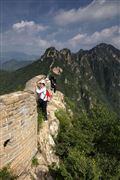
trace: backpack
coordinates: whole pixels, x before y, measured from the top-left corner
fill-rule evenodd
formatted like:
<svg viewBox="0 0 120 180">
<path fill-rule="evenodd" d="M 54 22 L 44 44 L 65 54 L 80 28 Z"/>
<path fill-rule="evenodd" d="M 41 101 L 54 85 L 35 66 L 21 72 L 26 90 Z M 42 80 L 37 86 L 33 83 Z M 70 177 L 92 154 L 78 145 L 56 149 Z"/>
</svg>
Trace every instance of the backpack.
<svg viewBox="0 0 120 180">
<path fill-rule="evenodd" d="M 46 93 L 47 101 L 50 101 L 52 97 L 52 93 L 47 90 L 46 89 Z"/>
</svg>

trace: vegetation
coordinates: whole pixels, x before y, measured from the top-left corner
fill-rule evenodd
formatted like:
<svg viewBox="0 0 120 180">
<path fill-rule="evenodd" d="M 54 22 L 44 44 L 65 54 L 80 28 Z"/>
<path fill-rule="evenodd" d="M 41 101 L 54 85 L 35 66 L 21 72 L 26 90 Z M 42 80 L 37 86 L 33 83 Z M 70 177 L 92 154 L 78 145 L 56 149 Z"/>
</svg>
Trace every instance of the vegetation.
<svg viewBox="0 0 120 180">
<path fill-rule="evenodd" d="M 1 81 L 0 90 L 0 95 L 24 89 L 25 83 L 33 77 L 39 74 L 47 74 L 51 61 L 43 61 L 43 62 L 39 60 L 25 67 L 13 72 L 1 71 L 0 72 L 0 83 Z"/>
<path fill-rule="evenodd" d="M 49 48 L 41 58 L 32 64 L 13 72 L 0 71 L 0 83 L 1 81 L 0 92 L 1 95 L 7 93 L 24 89 L 25 83 L 33 77 L 39 74 L 44 74 L 46 75 L 50 73 L 50 67 L 52 63 L 52 68 L 59 67 L 64 71 L 58 76 L 53 74 L 57 79 L 57 87 L 66 97 L 67 112 L 60 111 L 55 114 L 60 121 L 60 127 L 57 139 L 56 140 L 56 153 L 60 159 L 60 168 L 52 167 L 50 169 L 54 179 L 77 180 L 81 179 L 86 180 L 116 180 L 120 179 L 120 120 L 117 115 L 113 111 L 120 115 L 119 83 L 120 69 L 120 65 L 117 58 L 120 56 L 120 51 L 110 45 L 105 44 L 101 44 L 88 51 L 84 51 L 82 50 L 74 54 L 67 50 L 63 53 L 59 52 L 54 48 Z M 38 108 L 38 131 L 40 127 L 43 118 Z M 102 102 L 105 106 L 100 104 Z"/>
<path fill-rule="evenodd" d="M 81 50 L 76 53 L 71 53 L 69 49 L 64 49 L 64 54 L 63 51 L 58 51 L 54 48 L 47 49 L 43 56 L 39 59 L 31 64 L 25 67 L 13 72 L 0 71 L 0 95 L 24 89 L 26 82 L 35 76 L 39 74 L 43 74 L 47 75 L 51 73 L 57 78 L 57 88 L 72 100 L 77 100 L 78 104 L 83 108 L 88 111 L 90 106 L 91 102 L 95 102 L 97 98 L 102 102 L 103 102 L 113 110 L 119 114 L 120 112 L 119 88 L 120 64 L 118 60 L 120 56 L 120 51 L 110 45 L 104 44 L 103 43 L 88 51 Z M 55 74 L 51 71 L 54 67 L 60 67 L 63 71 L 59 76 Z M 114 53 L 114 58 L 113 56 Z M 52 68 L 51 66 L 52 63 Z"/>
<path fill-rule="evenodd" d="M 38 166 L 39 165 L 38 160 L 35 156 L 32 160 L 32 166 Z"/>
<path fill-rule="evenodd" d="M 42 113 L 39 108 L 37 109 L 38 113 L 38 124 L 37 128 L 38 126 L 38 132 L 40 128 L 44 118 Z"/>
<path fill-rule="evenodd" d="M 69 112 L 60 111 L 55 114 L 60 121 L 60 128 L 58 136 L 56 140 L 56 153 L 60 159 L 60 168 L 53 167 L 49 168 L 54 179 L 59 180 L 63 179 L 68 180 L 77 180 L 81 179 L 94 180 L 103 179 L 107 180 L 112 179 L 116 179 L 114 180 L 120 179 L 120 158 L 119 160 L 120 154 L 120 119 L 113 113 L 108 111 L 106 107 L 99 105 L 94 108 L 89 115 L 85 113 L 81 114 L 82 115 L 73 113 L 73 117 L 70 116 Z"/>
<path fill-rule="evenodd" d="M 13 172 L 10 170 L 9 165 L 8 167 L 4 167 L 4 168 L 0 170 L 0 180 L 13 180 L 17 179 L 17 176 L 13 175 Z"/>
<path fill-rule="evenodd" d="M 23 67 L 27 66 L 27 65 L 32 63 L 34 61 L 30 61 L 26 60 L 28 61 L 22 61 L 24 60 L 21 61 L 12 59 L 8 61 L 7 61 L 2 64 L 2 69 L 8 71 L 14 71 Z"/>
</svg>

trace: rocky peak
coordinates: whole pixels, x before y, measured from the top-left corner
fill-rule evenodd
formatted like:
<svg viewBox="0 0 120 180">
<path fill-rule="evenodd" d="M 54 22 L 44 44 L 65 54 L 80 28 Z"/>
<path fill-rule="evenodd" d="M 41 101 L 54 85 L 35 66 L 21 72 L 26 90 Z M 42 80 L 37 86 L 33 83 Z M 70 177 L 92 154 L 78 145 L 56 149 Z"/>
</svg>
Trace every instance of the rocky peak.
<svg viewBox="0 0 120 180">
<path fill-rule="evenodd" d="M 71 55 L 71 51 L 69 49 L 65 48 L 61 50 L 60 49 L 60 53 L 63 55 L 67 56 L 68 54 Z"/>
<path fill-rule="evenodd" d="M 101 43 L 99 44 L 90 50 L 90 52 L 94 52 L 99 53 L 99 52 L 108 53 L 115 52 L 119 53 L 119 50 L 117 49 L 113 46 L 109 44 L 103 43 Z"/>
<path fill-rule="evenodd" d="M 72 54 L 71 51 L 69 49 L 65 48 L 61 50 L 60 49 L 60 53 L 64 58 L 67 62 L 69 64 L 71 64 L 72 56 L 71 58 Z"/>
<path fill-rule="evenodd" d="M 56 47 L 51 47 L 46 50 L 44 55 L 47 57 L 57 57 L 59 52 L 59 51 L 54 48 Z"/>
<path fill-rule="evenodd" d="M 97 48 L 102 48 L 113 47 L 113 46 L 105 43 L 101 43 L 99 44 L 94 48 L 99 47 Z"/>
<path fill-rule="evenodd" d="M 51 58 L 51 62 L 50 66 L 51 72 L 55 75 L 60 75 L 59 79 L 60 78 L 62 79 L 65 72 L 66 79 L 67 77 L 68 82 L 72 83 L 72 79 L 74 76 L 74 85 L 76 82 L 76 78 L 78 81 L 79 86 L 85 85 L 84 84 L 86 80 L 88 85 L 91 80 L 90 85 L 95 93 L 96 89 L 94 89 L 96 83 L 93 79 L 95 78 L 97 82 L 98 91 L 99 91 L 104 94 L 104 92 L 107 100 L 116 108 L 114 109 L 118 109 L 119 103 L 119 97 L 118 99 L 116 94 L 115 96 L 115 91 L 118 93 L 120 85 L 119 76 L 120 78 L 120 63 L 119 65 L 120 59 L 120 51 L 111 45 L 103 43 L 101 43 L 95 47 L 90 50 L 82 50 L 82 49 L 76 53 L 73 54 L 69 49 L 65 48 L 59 51 L 58 51 L 53 47 L 47 49 L 46 52 L 48 54 L 45 58 L 47 61 L 47 58 L 51 52 L 55 52 L 52 58 L 52 55 Z M 62 89 L 60 85 L 61 82 L 59 82 L 58 85 L 62 91 Z M 78 94 L 80 94 L 80 90 L 78 88 Z M 103 101 L 104 98 L 101 94 L 101 97 Z M 100 93 L 96 96 L 100 97 Z M 113 94 L 113 96 L 110 95 Z M 49 62 L 49 57 L 48 60 Z M 62 86 L 63 88 L 63 83 Z"/>
<path fill-rule="evenodd" d="M 120 103 L 119 97 L 120 79 L 120 51 L 111 45 L 109 45 L 102 43 L 91 49 L 87 51 L 81 50 L 78 52 L 73 54 L 67 49 L 63 49 L 59 52 L 53 47 L 48 48 L 44 54 L 41 59 L 26 67 L 11 74 L 7 74 L 6 72 L 2 72 L 0 76 L 1 77 L 1 92 L 4 93 L 14 90 L 20 86 L 25 84 L 26 81 L 35 76 L 41 72 L 41 73 L 46 75 L 50 73 L 57 78 L 57 85 L 60 90 L 67 96 L 71 98 L 77 100 L 79 96 L 81 91 L 81 86 L 84 86 L 85 82 L 90 88 L 89 92 L 92 96 L 96 96 L 103 101 L 104 100 L 113 107 L 115 107 L 114 109 L 119 111 Z"/>
</svg>

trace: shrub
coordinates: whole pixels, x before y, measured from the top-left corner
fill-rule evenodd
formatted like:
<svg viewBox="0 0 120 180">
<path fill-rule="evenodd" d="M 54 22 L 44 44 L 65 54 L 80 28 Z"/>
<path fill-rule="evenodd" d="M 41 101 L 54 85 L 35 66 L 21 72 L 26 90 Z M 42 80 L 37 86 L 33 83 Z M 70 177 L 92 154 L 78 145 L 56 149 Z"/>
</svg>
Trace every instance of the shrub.
<svg viewBox="0 0 120 180">
<path fill-rule="evenodd" d="M 10 169 L 8 165 L 7 167 L 4 167 L 4 168 L 0 170 L 0 179 L 3 180 L 13 180 L 17 179 L 17 176 L 13 175 L 13 173 Z"/>
<path fill-rule="evenodd" d="M 38 132 L 40 128 L 44 118 L 42 113 L 39 109 L 39 107 L 37 111 L 38 113 Z"/>
<path fill-rule="evenodd" d="M 69 113 L 61 110 L 56 113 L 56 115 L 60 122 L 60 126 L 58 135 L 56 141 L 56 153 L 60 159 L 60 168 L 51 168 L 50 171 L 54 178 L 54 179 L 58 180 L 62 179 L 69 180 L 89 179 L 87 180 L 110 179 L 120 179 L 120 163 L 119 159 L 120 155 L 120 121 L 118 117 L 117 117 L 115 113 L 111 112 L 104 106 L 99 104 L 93 108 L 89 114 L 85 113 L 73 113 L 73 116 L 69 116 Z"/>
<path fill-rule="evenodd" d="M 38 166 L 39 165 L 38 160 L 35 156 L 32 160 L 32 166 Z"/>
</svg>

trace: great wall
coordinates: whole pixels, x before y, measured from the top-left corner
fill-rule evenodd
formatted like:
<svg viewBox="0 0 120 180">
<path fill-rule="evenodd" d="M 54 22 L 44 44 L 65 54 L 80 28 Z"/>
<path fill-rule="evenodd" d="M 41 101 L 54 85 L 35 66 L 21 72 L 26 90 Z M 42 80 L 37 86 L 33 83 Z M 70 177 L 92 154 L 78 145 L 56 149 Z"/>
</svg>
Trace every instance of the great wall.
<svg viewBox="0 0 120 180">
<path fill-rule="evenodd" d="M 31 178 L 45 180 L 45 175 L 50 173 L 49 172 L 48 166 L 54 163 L 57 165 L 59 164 L 59 160 L 54 151 L 54 145 L 55 147 L 54 139 L 57 134 L 59 126 L 59 122 L 55 115 L 55 111 L 61 109 L 65 109 L 64 97 L 62 93 L 57 91 L 53 96 L 52 100 L 48 104 L 49 122 L 43 122 L 40 129 L 38 134 L 37 127 L 37 120 L 38 116 L 37 111 L 36 94 L 34 89 L 35 83 L 38 79 L 44 78 L 44 75 L 39 75 L 27 82 L 24 91 L 20 91 L 0 96 L 0 169 L 1 169 L 9 164 L 13 172 L 18 175 L 18 179 L 22 180 L 23 179 L 27 180 L 31 180 Z M 32 167 L 31 164 L 34 155 L 38 160 L 39 165 L 36 167 Z M 49 179 L 53 179 L 48 175 L 47 175 Z"/>
</svg>

